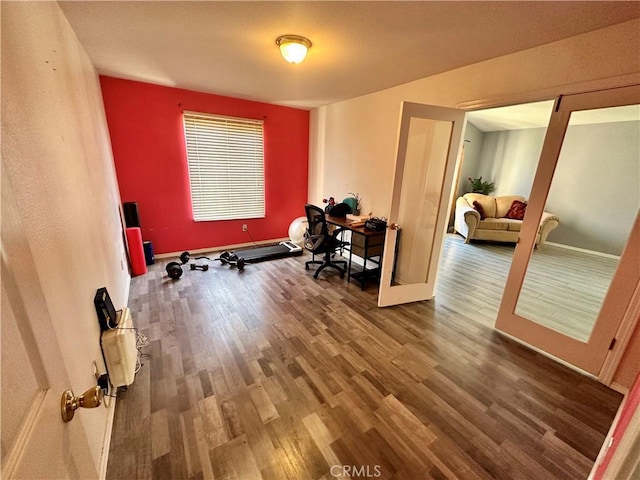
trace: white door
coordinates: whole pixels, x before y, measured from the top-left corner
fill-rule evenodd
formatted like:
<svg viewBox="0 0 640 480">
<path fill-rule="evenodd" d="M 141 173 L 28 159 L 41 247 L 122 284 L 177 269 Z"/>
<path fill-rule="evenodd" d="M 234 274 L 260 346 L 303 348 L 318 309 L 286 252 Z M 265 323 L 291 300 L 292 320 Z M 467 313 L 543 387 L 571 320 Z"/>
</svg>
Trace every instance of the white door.
<svg viewBox="0 0 640 480">
<path fill-rule="evenodd" d="M 634 321 L 630 316 L 637 315 L 637 306 L 633 308 L 632 299 L 640 284 L 640 195 L 638 187 L 640 180 L 640 145 L 637 126 L 640 119 L 640 86 L 628 87 L 561 97 L 551 117 L 520 235 L 513 258 L 495 328 L 595 375 L 599 374 L 609 350 L 615 345 L 614 337 L 622 321 Z M 556 248 L 557 256 L 552 258 L 547 246 L 533 250 L 540 220 L 545 209 L 553 213 L 553 199 L 574 198 L 576 214 L 560 216 L 560 227 L 571 230 L 571 241 L 586 241 L 591 238 L 593 229 L 601 229 L 608 242 L 617 241 L 620 259 L 585 254 Z M 605 195 L 612 208 L 585 222 L 585 216 L 594 215 L 591 206 Z M 572 188 L 585 182 L 594 185 L 589 199 L 583 195 L 572 195 Z M 595 163 L 575 169 L 575 158 L 596 158 Z M 625 125 L 624 134 L 612 129 L 612 122 Z M 556 189 L 553 180 L 556 176 L 564 179 Z M 604 150 L 602 145 L 614 145 Z"/>
<path fill-rule="evenodd" d="M 383 257 L 378 302 L 380 307 L 425 300 L 433 297 L 439 257 L 448 220 L 447 216 L 454 172 L 462 137 L 465 112 L 455 109 L 403 102 L 401 117 L 391 205 Z"/>
<path fill-rule="evenodd" d="M 9 181 L 3 167 L 2 177 L 1 295 L 2 328 L 1 333 L 1 444 L 2 478 L 6 480 L 16 478 L 32 479 L 97 478 L 98 474 L 92 459 L 82 421 L 80 412 L 70 423 L 63 423 L 61 415 L 61 394 L 71 388 L 40 285 L 32 254 L 20 220 Z M 65 281 L 62 271 L 60 281 Z"/>
</svg>

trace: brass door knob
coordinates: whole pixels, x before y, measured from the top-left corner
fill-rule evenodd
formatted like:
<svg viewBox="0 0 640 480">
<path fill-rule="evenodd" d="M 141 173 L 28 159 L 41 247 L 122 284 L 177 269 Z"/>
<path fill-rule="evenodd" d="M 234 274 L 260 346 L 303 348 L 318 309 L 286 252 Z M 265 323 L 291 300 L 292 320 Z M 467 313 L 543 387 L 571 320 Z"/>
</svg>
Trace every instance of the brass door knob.
<svg viewBox="0 0 640 480">
<path fill-rule="evenodd" d="M 84 392 L 80 397 L 76 397 L 71 390 L 67 390 L 62 394 L 61 403 L 61 412 L 63 421 L 68 422 L 73 419 L 75 411 L 79 408 L 94 408 L 102 404 L 103 392 L 99 386 L 95 386 Z"/>
</svg>

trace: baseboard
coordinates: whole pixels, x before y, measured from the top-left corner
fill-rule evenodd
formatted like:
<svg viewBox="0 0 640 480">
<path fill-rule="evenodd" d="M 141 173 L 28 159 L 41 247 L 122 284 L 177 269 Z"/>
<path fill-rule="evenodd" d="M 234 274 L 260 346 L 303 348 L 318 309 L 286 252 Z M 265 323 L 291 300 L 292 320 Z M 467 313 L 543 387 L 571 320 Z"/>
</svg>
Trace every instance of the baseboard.
<svg viewBox="0 0 640 480">
<path fill-rule="evenodd" d="M 577 372 L 601 383 L 598 377 L 570 363 L 551 354 L 520 339 L 502 331 L 494 327 L 494 329 L 497 333 L 534 351 L 563 365 Z"/>
<path fill-rule="evenodd" d="M 216 252 L 237 250 L 238 249 L 246 248 L 277 243 L 283 241 L 290 240 L 289 237 L 277 238 L 279 239 L 264 240 L 253 242 L 220 246 L 189 250 L 190 255 L 196 254 Z M 182 251 L 178 252 L 174 252 L 158 254 L 154 255 L 155 258 L 160 258 L 179 257 Z"/>
<path fill-rule="evenodd" d="M 115 408 L 116 398 L 115 397 L 103 397 L 103 404 L 106 405 L 105 400 L 109 399 L 108 413 L 106 423 L 105 433 L 103 439 L 101 456 L 99 468 L 99 480 L 105 480 L 108 462 L 111 437 L 115 415 Z M 131 283 L 131 276 L 127 271 L 125 284 L 124 297 L 125 306 L 128 305 Z"/>
<path fill-rule="evenodd" d="M 129 297 L 130 293 L 131 279 L 132 278 L 130 274 L 127 274 L 127 276 L 125 284 L 125 289 L 123 298 L 125 303 L 124 304 L 125 306 L 128 305 Z"/>
<path fill-rule="evenodd" d="M 99 480 L 105 480 L 107 471 L 111 438 L 115 414 L 115 406 L 117 398 L 115 397 L 105 397 L 110 399 L 108 410 L 109 412 L 107 418 L 105 433 L 103 440 L 103 445 L 99 473 Z"/>
<path fill-rule="evenodd" d="M 629 392 L 629 387 L 622 385 L 617 382 L 613 382 L 609 385 L 609 387 L 618 392 L 626 396 Z"/>
<path fill-rule="evenodd" d="M 620 256 L 615 255 L 581 248 L 568 245 L 561 244 L 553 242 L 546 241 L 543 246 L 545 245 L 549 245 L 561 248 L 580 252 L 597 256 L 619 260 Z"/>
</svg>

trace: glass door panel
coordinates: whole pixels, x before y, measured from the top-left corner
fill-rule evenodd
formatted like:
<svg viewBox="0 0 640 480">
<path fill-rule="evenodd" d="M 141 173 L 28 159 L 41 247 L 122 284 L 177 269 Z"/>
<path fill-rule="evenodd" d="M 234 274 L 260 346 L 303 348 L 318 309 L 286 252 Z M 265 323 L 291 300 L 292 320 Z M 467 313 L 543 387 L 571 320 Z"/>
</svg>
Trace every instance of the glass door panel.
<svg viewBox="0 0 640 480">
<path fill-rule="evenodd" d="M 402 228 L 399 240 L 395 274 L 391 284 L 425 283 L 428 279 L 431 256 L 440 200 L 439 196 L 442 186 L 445 166 L 445 162 L 437 160 L 447 158 L 452 128 L 451 122 L 418 118 L 411 120 L 402 182 L 403 182 L 397 222 Z"/>
<path fill-rule="evenodd" d="M 461 110 L 403 102 L 392 198 L 383 258 L 378 305 L 385 306 L 422 300 L 432 298 L 439 255 L 447 222 L 448 201 L 450 197 L 453 174 L 461 140 L 464 114 Z"/>
<path fill-rule="evenodd" d="M 640 105 L 572 111 L 545 206 L 546 211 L 558 216 L 560 221 L 558 227 L 550 233 L 548 240 L 553 242 L 533 251 L 514 313 L 584 342 L 589 339 L 627 240 L 640 205 Z"/>
<path fill-rule="evenodd" d="M 600 372 L 617 330 L 626 318 L 628 305 L 640 281 L 640 192 L 640 85 L 567 96 L 560 99 L 551 118 L 502 301 L 496 324 L 497 329 L 596 375 Z M 540 237 L 540 221 L 549 214 L 557 215 L 560 224 L 545 239 Z"/>
</svg>

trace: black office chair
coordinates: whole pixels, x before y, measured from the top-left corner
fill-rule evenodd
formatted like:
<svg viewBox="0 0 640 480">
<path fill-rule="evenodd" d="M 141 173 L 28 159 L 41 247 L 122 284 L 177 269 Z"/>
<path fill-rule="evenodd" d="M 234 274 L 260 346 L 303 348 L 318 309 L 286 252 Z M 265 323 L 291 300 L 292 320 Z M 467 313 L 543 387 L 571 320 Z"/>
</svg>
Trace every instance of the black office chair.
<svg viewBox="0 0 640 480">
<path fill-rule="evenodd" d="M 336 251 L 349 243 L 338 240 L 338 235 L 345 229 L 337 228 L 330 234 L 324 211 L 315 205 L 305 204 L 305 210 L 308 222 L 308 228 L 305 234 L 304 247 L 308 250 L 313 253 L 313 260 L 305 262 L 305 269 L 309 271 L 309 265 L 314 264 L 318 264 L 321 266 L 314 272 L 314 278 L 317 279 L 320 272 L 324 269 L 330 267 L 340 271 L 340 277 L 344 278 L 347 262 L 339 260 L 333 260 L 332 257 Z M 315 254 L 324 254 L 324 260 L 315 260 Z M 344 264 L 344 268 L 339 266 Z"/>
</svg>

